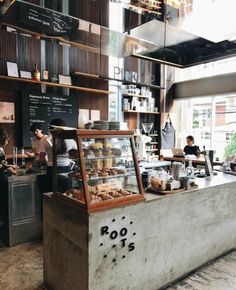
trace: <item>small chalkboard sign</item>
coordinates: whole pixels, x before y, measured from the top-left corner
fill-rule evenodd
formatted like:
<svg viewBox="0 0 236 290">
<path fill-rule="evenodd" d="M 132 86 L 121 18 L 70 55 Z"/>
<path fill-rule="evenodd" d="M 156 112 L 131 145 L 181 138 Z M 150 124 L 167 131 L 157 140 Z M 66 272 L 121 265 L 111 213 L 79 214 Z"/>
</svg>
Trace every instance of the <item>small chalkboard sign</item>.
<svg viewBox="0 0 236 290">
<path fill-rule="evenodd" d="M 28 3 L 21 2 L 19 8 L 19 19 L 18 17 L 19 24 L 34 31 L 38 32 L 45 35 L 54 36 L 64 36 L 70 39 L 76 36 L 78 31 L 79 23 L 79 19 L 63 14 L 53 10 L 48 9 Z"/>
<path fill-rule="evenodd" d="M 22 109 L 22 131 L 23 135 L 22 146 L 25 147 L 30 147 L 32 135 L 30 131 L 30 127 L 33 122 L 41 123 L 44 133 L 47 134 L 51 120 L 55 118 L 60 118 L 64 120 L 67 126 L 72 127 L 77 127 L 78 119 L 77 104 L 77 100 L 75 96 L 69 96 L 38 93 L 28 92 L 23 92 Z"/>
</svg>

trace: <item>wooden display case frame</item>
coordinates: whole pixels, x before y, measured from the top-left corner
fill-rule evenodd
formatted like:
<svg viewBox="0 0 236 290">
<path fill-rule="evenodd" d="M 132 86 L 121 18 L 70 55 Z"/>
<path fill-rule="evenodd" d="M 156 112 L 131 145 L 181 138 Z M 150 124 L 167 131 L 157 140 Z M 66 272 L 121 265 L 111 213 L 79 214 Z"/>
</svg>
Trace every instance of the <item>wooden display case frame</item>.
<svg viewBox="0 0 236 290">
<path fill-rule="evenodd" d="M 87 211 L 89 213 L 110 209 L 111 208 L 124 206 L 130 204 L 134 204 L 145 200 L 144 194 L 139 167 L 137 159 L 135 146 L 133 134 L 133 131 L 105 130 L 85 130 L 81 129 L 73 130 L 57 130 L 52 131 L 53 139 L 53 148 L 55 148 L 55 142 L 57 138 L 62 139 L 72 139 L 76 140 L 81 172 L 85 203 L 81 201 L 63 195 L 57 192 L 56 177 L 57 173 L 56 162 L 56 158 L 57 158 L 55 150 L 53 150 L 53 197 L 71 206 Z M 90 199 L 86 174 L 85 162 L 83 150 L 82 139 L 87 138 L 102 138 L 100 139 L 112 138 L 113 137 L 117 138 L 126 137 L 130 139 L 130 146 L 134 163 L 135 174 L 137 179 L 138 193 L 132 195 L 115 198 L 111 200 L 105 200 L 94 203 L 91 203 Z"/>
</svg>

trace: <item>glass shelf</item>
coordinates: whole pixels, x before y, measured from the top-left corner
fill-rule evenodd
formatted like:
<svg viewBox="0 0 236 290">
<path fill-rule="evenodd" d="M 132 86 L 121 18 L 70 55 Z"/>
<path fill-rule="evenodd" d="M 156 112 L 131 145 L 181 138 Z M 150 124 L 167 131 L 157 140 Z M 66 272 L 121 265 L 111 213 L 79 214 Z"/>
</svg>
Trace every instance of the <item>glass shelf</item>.
<svg viewBox="0 0 236 290">
<path fill-rule="evenodd" d="M 111 155 L 113 156 L 109 156 L 93 157 L 89 158 L 91 157 L 84 157 L 84 160 L 87 161 L 95 160 L 99 160 L 103 159 L 101 160 L 114 159 L 118 159 L 127 158 L 131 158 L 132 160 L 132 156 L 131 155 L 123 156 L 117 156 Z"/>
<path fill-rule="evenodd" d="M 103 80 L 120 82 L 127 85 L 128 84 L 139 86 L 144 86 L 149 87 L 153 89 L 157 89 L 160 90 L 165 89 L 165 87 L 152 84 L 148 83 L 145 83 L 128 81 L 124 79 L 120 79 L 107 76 L 94 74 L 77 71 L 71 74 L 77 76 L 78 76 L 86 78 L 89 78 Z M 127 94 L 128 97 L 129 96 L 138 96 L 142 98 L 147 98 L 149 97 L 138 95 L 133 95 Z M 126 94 L 122 94 L 125 95 L 127 95 Z"/>
<path fill-rule="evenodd" d="M 54 197 L 59 199 L 63 198 L 68 204 L 73 198 L 73 206 L 83 202 L 85 211 L 92 212 L 124 205 L 130 203 L 135 203 L 144 200 L 143 191 L 138 163 L 135 152 L 135 147 L 133 137 L 133 131 L 123 131 L 75 130 L 73 131 L 58 131 L 52 132 L 57 151 L 54 146 Z M 69 152 L 67 145 L 72 147 L 72 140 L 76 140 L 78 157 L 73 158 L 67 155 L 63 155 L 65 144 Z M 64 174 L 60 174 L 60 170 L 69 170 L 61 165 L 66 163 L 73 166 L 73 171 L 68 171 Z M 94 156 L 99 153 L 104 155 L 111 154 L 124 154 L 120 156 L 113 155 L 107 156 Z M 84 157 L 85 153 L 95 157 L 90 158 Z M 132 192 L 128 189 L 133 186 Z"/>
<path fill-rule="evenodd" d="M 92 176 L 86 179 L 89 181 L 93 181 L 107 179 L 113 179 L 122 178 L 131 177 L 135 176 L 135 172 L 132 173 L 112 175 L 102 176 Z M 71 177 L 75 180 L 78 181 L 82 181 L 82 178 Z"/>
</svg>

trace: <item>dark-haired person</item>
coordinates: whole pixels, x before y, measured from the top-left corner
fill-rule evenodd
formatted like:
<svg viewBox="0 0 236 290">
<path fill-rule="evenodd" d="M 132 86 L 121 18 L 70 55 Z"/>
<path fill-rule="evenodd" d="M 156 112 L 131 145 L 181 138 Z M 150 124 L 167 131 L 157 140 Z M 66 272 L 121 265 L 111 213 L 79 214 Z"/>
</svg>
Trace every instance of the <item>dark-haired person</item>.
<svg viewBox="0 0 236 290">
<path fill-rule="evenodd" d="M 30 157 L 35 157 L 37 161 L 38 159 L 39 161 L 40 154 L 41 142 L 42 144 L 43 140 L 47 138 L 47 135 L 43 134 L 42 127 L 40 123 L 35 122 L 35 123 L 32 124 L 30 130 L 33 134 L 34 136 L 31 141 L 32 147 L 32 153 L 28 152 L 25 153 Z"/>
<path fill-rule="evenodd" d="M 71 169 L 71 160 L 70 160 L 68 151 L 72 150 L 77 148 L 76 142 L 74 140 L 66 139 L 64 140 L 58 140 L 56 145 L 57 155 L 57 173 L 65 173 L 70 171 Z M 40 153 L 40 157 L 41 163 L 44 159 L 44 163 L 46 160 L 47 168 L 47 184 L 44 184 L 42 191 L 43 192 L 51 191 L 52 187 L 52 183 L 53 153 L 53 149 L 52 151 L 53 143 L 52 136 L 50 133 L 43 141 L 41 144 Z M 59 118 L 56 118 L 51 121 L 50 125 L 50 129 L 53 129 L 55 125 L 56 126 L 66 126 L 66 125 L 65 121 Z"/>
<path fill-rule="evenodd" d="M 200 152 L 199 146 L 195 145 L 194 144 L 194 137 L 190 135 L 188 136 L 187 136 L 186 140 L 187 144 L 184 148 L 183 150 L 186 156 L 187 155 L 195 155 L 197 157 L 199 156 Z"/>
<path fill-rule="evenodd" d="M 17 173 L 17 166 L 12 164 L 8 164 L 8 162 L 6 161 L 4 149 L 7 144 L 8 144 L 9 138 L 8 132 L 4 129 L 1 128 L 0 131 L 0 180 L 1 184 L 5 183 L 5 175 L 8 174 L 12 174 L 16 175 Z"/>
<path fill-rule="evenodd" d="M 17 166 L 15 165 L 9 164 L 6 160 L 4 149 L 7 145 L 9 140 L 9 136 L 7 131 L 6 130 L 1 128 L 0 131 L 0 226 L 2 226 L 4 222 L 5 218 L 5 217 L 8 213 L 8 206 L 6 196 L 8 185 L 8 176 L 17 174 Z"/>
</svg>

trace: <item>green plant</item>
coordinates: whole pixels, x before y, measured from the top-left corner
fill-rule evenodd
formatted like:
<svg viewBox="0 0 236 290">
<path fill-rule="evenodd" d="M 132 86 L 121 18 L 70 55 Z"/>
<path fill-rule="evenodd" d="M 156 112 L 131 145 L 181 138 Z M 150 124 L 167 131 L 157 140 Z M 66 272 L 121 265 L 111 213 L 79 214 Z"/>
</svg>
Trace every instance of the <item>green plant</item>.
<svg viewBox="0 0 236 290">
<path fill-rule="evenodd" d="M 194 129 L 199 127 L 199 121 L 198 120 L 194 120 L 193 123 L 192 129 L 193 128 Z"/>
<path fill-rule="evenodd" d="M 224 156 L 227 157 L 233 155 L 235 155 L 236 153 L 236 133 L 234 133 L 230 139 L 228 144 L 226 146 L 224 150 Z"/>
</svg>

